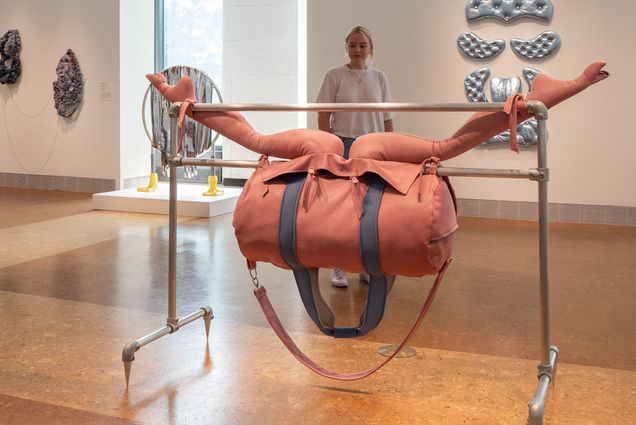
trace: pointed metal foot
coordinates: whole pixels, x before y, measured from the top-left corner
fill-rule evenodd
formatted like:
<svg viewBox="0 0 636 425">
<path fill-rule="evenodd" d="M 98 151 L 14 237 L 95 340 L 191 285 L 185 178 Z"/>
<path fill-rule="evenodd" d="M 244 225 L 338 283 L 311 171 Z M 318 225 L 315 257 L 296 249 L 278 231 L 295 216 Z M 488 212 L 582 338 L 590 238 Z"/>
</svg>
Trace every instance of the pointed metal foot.
<svg viewBox="0 0 636 425">
<path fill-rule="evenodd" d="M 135 359 L 134 354 L 139 350 L 140 346 L 139 341 L 134 341 L 127 344 L 124 348 L 122 352 L 122 360 L 124 364 L 125 375 L 126 381 L 126 386 L 128 389 L 132 362 Z"/>
<path fill-rule="evenodd" d="M 125 361 L 124 364 L 125 375 L 126 383 L 126 388 L 130 387 L 129 386 L 129 382 L 130 376 L 131 371 L 132 361 Z"/>
<path fill-rule="evenodd" d="M 214 317 L 212 310 L 210 307 L 203 307 L 206 313 L 203 317 L 204 322 L 205 326 L 206 337 L 206 341 L 208 341 L 209 337 L 209 333 L 211 325 L 211 321 Z"/>
</svg>

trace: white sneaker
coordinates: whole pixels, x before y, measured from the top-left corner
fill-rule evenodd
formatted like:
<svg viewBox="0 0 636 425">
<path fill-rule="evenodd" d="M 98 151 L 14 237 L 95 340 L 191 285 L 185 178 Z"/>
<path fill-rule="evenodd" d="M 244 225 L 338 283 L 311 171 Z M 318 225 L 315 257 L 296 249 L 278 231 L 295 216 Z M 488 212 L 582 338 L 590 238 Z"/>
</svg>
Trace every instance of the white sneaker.
<svg viewBox="0 0 636 425">
<path fill-rule="evenodd" d="M 341 288 L 348 287 L 348 282 L 346 274 L 344 270 L 338 269 L 333 269 L 331 276 L 331 282 L 334 287 L 339 287 Z"/>
<path fill-rule="evenodd" d="M 362 281 L 368 284 L 370 281 L 370 277 L 368 273 L 364 272 L 360 273 L 359 272 L 359 277 L 360 281 Z"/>
</svg>

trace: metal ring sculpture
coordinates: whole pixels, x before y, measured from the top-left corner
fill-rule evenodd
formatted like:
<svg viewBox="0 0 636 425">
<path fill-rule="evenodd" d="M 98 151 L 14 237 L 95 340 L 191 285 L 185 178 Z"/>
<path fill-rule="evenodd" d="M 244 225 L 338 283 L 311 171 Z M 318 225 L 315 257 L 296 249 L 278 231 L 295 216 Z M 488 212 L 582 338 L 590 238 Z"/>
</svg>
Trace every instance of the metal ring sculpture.
<svg viewBox="0 0 636 425">
<path fill-rule="evenodd" d="M 170 121 L 168 110 L 170 105 L 160 93 L 150 85 L 145 93 L 142 104 L 142 120 L 145 132 L 153 147 L 161 152 L 162 164 L 165 174 L 167 171 L 167 157 L 169 153 L 176 154 L 169 151 Z M 162 72 L 169 83 L 174 84 L 186 75 L 190 77 L 194 84 L 197 101 L 203 103 L 224 103 L 219 88 L 210 77 L 203 71 L 193 67 L 182 65 L 166 68 Z M 219 136 L 218 133 L 187 117 L 184 123 L 184 134 L 182 153 L 184 157 L 199 157 L 211 151 L 214 159 L 214 145 Z M 146 121 L 146 103 L 150 93 L 151 105 L 151 130 L 150 132 Z M 196 175 L 196 167 L 184 167 L 184 175 L 189 178 Z"/>
</svg>

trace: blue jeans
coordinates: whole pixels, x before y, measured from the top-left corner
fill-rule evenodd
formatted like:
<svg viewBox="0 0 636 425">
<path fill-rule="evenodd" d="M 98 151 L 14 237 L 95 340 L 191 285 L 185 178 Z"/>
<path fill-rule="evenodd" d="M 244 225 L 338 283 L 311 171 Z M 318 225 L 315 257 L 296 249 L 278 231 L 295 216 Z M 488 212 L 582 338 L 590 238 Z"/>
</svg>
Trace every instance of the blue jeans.
<svg viewBox="0 0 636 425">
<path fill-rule="evenodd" d="M 344 145 L 344 153 L 343 155 L 345 159 L 349 159 L 349 155 L 350 151 L 352 145 L 356 139 L 357 138 L 344 137 L 338 136 L 342 141 Z"/>
</svg>

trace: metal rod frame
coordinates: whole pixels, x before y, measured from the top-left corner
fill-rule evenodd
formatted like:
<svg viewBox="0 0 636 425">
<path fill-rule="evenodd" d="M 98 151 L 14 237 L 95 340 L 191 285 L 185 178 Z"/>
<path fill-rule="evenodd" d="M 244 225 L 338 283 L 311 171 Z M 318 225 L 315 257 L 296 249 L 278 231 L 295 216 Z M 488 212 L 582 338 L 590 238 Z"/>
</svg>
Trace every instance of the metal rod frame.
<svg viewBox="0 0 636 425">
<path fill-rule="evenodd" d="M 549 383 L 554 382 L 559 354 L 558 348 L 550 344 L 549 281 L 548 189 L 549 171 L 547 164 L 547 109 L 541 102 L 528 101 L 528 110 L 536 117 L 538 133 L 537 168 L 523 170 L 438 167 L 437 174 L 445 176 L 503 178 L 526 179 L 538 182 L 539 256 L 540 280 L 540 307 L 541 335 L 540 340 L 541 362 L 538 366 L 538 383 L 535 397 L 528 403 L 529 409 L 528 423 L 532 425 L 543 425 L 544 407 Z M 206 318 L 206 330 L 209 329 L 209 320 L 213 317 L 211 307 L 204 307 L 181 319 L 177 319 L 176 312 L 177 174 L 177 167 L 191 165 L 237 168 L 258 168 L 258 161 L 185 158 L 176 155 L 178 130 L 176 124 L 180 103 L 174 103 L 170 109 L 171 122 L 169 162 L 170 176 L 169 223 L 168 317 L 167 325 L 126 345 L 121 358 L 128 364 L 127 375 L 135 352 L 141 347 L 201 317 Z M 504 103 L 329 103 L 284 104 L 209 104 L 195 103 L 192 111 L 293 111 L 297 112 L 308 111 L 360 111 L 453 112 L 496 111 L 503 110 Z"/>
</svg>

